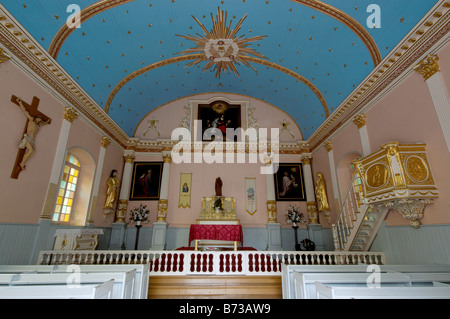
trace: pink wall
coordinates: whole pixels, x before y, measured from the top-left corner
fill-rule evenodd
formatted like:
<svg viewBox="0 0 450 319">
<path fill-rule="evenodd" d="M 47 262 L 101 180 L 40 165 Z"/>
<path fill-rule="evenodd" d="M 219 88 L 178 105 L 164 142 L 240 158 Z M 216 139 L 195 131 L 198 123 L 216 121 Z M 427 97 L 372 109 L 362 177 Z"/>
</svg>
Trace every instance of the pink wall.
<svg viewBox="0 0 450 319">
<path fill-rule="evenodd" d="M 47 191 L 55 153 L 63 118 L 64 108 L 62 104 L 46 91 L 45 91 L 29 77 L 11 62 L 7 62 L 0 65 L 1 77 L 5 79 L 0 87 L 0 116 L 1 120 L 0 131 L 0 149 L 2 150 L 0 158 L 0 181 L 1 185 L 0 198 L 1 207 L 0 212 L 0 222 L 9 223 L 37 223 L 42 211 Z M 16 95 L 26 102 L 30 104 L 34 96 L 40 99 L 38 110 L 50 117 L 52 121 L 50 125 L 43 126 L 37 134 L 35 144 L 36 150 L 34 156 L 30 158 L 26 170 L 21 172 L 18 179 L 10 178 L 17 154 L 18 145 L 21 140 L 26 121 L 26 117 L 18 106 L 10 101 L 12 95 Z"/>
</svg>

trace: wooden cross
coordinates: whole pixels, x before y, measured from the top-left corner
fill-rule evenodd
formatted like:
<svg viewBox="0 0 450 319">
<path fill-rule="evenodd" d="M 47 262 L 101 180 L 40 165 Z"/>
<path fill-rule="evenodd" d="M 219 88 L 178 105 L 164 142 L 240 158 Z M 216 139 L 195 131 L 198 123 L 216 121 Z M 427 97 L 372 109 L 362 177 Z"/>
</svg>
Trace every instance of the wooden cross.
<svg viewBox="0 0 450 319">
<path fill-rule="evenodd" d="M 38 111 L 38 107 L 40 99 L 34 96 L 31 105 L 27 104 L 26 102 L 22 101 L 22 105 L 23 105 L 30 116 L 34 118 L 39 117 L 47 124 L 51 124 L 51 119 L 44 114 Z M 19 148 L 15 163 L 12 171 L 11 178 L 18 179 L 19 174 L 23 170 L 20 164 L 22 161 L 24 156 L 27 151 L 26 149 L 21 149 Z M 27 116 L 27 119 L 22 136 L 23 137 L 27 132 L 30 119 L 29 120 Z M 20 105 L 18 101 L 18 97 L 12 95 L 11 101 L 20 107 Z"/>
</svg>

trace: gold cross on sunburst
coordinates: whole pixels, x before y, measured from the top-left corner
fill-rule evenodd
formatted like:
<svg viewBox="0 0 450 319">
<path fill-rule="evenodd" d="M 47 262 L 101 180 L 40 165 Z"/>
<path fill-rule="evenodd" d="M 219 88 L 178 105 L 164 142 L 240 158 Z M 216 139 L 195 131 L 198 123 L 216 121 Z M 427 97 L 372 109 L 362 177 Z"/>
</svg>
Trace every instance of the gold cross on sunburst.
<svg viewBox="0 0 450 319">
<path fill-rule="evenodd" d="M 261 39 L 267 36 L 258 36 L 250 38 L 243 38 L 243 36 L 236 37 L 236 36 L 248 14 L 241 18 L 233 30 L 231 30 L 231 20 L 227 27 L 227 13 L 222 11 L 218 8 L 216 20 L 211 12 L 211 17 L 213 25 L 213 29 L 209 32 L 201 22 L 193 16 L 195 20 L 200 26 L 204 32 L 204 36 L 196 37 L 189 35 L 176 35 L 189 40 L 194 41 L 197 46 L 193 48 L 183 51 L 177 54 L 202 53 L 201 57 L 186 65 L 186 67 L 196 65 L 201 62 L 207 62 L 203 68 L 203 72 L 213 67 L 216 72 L 216 77 L 220 78 L 222 71 L 230 70 L 239 76 L 235 63 L 239 65 L 241 63 L 251 68 L 256 71 L 247 60 L 249 54 L 265 59 L 265 57 L 252 49 L 248 47 L 250 43 Z"/>
</svg>

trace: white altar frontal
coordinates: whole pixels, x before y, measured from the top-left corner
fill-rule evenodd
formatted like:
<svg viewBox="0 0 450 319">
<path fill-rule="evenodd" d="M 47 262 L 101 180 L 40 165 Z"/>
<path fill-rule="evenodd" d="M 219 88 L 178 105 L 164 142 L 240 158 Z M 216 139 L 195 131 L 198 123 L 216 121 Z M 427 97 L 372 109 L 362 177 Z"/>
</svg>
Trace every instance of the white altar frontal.
<svg viewBox="0 0 450 319">
<path fill-rule="evenodd" d="M 54 250 L 95 250 L 98 244 L 98 235 L 103 233 L 103 229 L 57 229 L 54 236 L 56 237 L 54 248 Z"/>
</svg>

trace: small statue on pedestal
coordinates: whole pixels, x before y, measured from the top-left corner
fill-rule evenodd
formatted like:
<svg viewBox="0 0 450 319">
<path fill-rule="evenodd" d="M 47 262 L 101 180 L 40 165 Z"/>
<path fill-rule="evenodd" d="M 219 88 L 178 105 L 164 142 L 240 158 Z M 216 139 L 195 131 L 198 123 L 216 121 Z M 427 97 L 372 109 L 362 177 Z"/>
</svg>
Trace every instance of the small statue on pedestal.
<svg viewBox="0 0 450 319">
<path fill-rule="evenodd" d="M 222 185 L 223 185 L 222 181 L 220 177 L 218 177 L 217 179 L 216 177 L 215 186 L 215 194 L 216 192 L 215 196 L 221 197 L 222 195 Z"/>
</svg>

